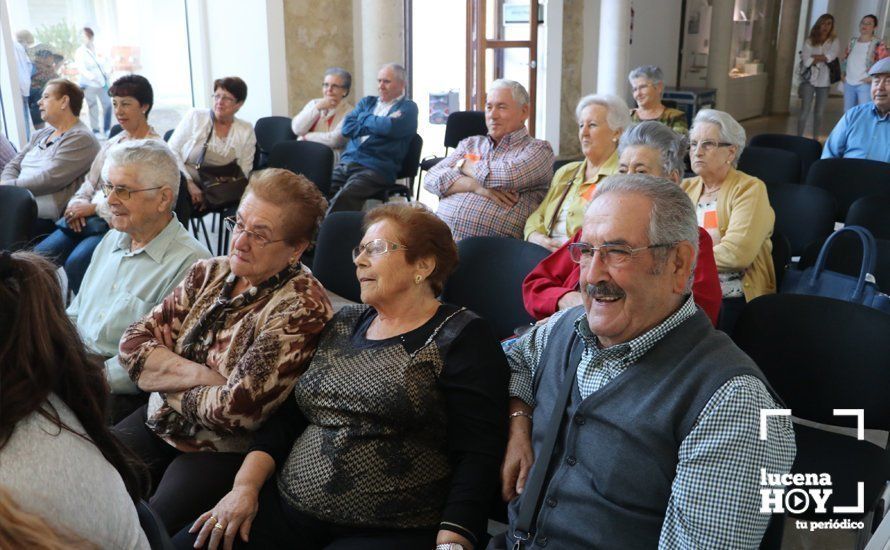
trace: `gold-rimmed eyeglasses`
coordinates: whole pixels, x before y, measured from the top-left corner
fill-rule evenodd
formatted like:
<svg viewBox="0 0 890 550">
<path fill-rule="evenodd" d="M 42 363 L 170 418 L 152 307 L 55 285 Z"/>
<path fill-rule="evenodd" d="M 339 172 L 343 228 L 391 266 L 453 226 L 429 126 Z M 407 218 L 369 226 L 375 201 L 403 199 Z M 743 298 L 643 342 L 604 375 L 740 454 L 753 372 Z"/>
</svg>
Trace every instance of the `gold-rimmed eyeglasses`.
<svg viewBox="0 0 890 550">
<path fill-rule="evenodd" d="M 627 245 L 617 244 L 604 244 L 600 246 L 594 246 L 587 243 L 579 242 L 568 245 L 568 248 L 571 259 L 583 267 L 588 266 L 593 260 L 595 253 L 599 253 L 600 258 L 604 264 L 610 267 L 614 267 L 619 266 L 627 262 L 640 252 L 648 249 L 665 248 L 673 247 L 677 243 L 661 243 L 642 247 L 634 248 Z"/>
<path fill-rule="evenodd" d="M 408 249 L 406 246 L 383 239 L 375 239 L 364 244 L 355 247 L 352 251 L 352 258 L 354 262 L 364 250 L 370 257 L 380 256 L 393 251 Z"/>
<path fill-rule="evenodd" d="M 244 234 L 247 239 L 261 248 L 273 243 L 284 241 L 284 239 L 276 239 L 274 240 L 264 235 L 259 234 L 253 231 L 248 230 L 244 224 L 239 221 L 233 216 L 224 218 L 224 222 L 227 228 L 231 232 L 233 236 Z"/>
</svg>

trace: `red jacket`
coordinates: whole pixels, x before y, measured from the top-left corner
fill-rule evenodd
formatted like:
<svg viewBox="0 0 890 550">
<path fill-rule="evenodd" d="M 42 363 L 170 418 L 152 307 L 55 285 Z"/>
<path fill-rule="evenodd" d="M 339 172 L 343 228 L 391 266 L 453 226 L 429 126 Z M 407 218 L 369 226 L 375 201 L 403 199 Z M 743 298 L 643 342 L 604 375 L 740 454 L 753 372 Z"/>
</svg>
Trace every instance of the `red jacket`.
<svg viewBox="0 0 890 550">
<path fill-rule="evenodd" d="M 568 245 L 579 241 L 581 232 L 579 230 L 573 238 L 542 261 L 528 274 L 523 283 L 522 292 L 525 309 L 538 321 L 557 312 L 559 299 L 568 292 L 579 290 L 579 281 L 580 273 L 577 264 L 572 261 L 568 252 Z M 692 289 L 694 301 L 708 315 L 712 322 L 716 326 L 722 300 L 722 291 L 719 283 L 711 238 L 703 228 L 699 227 L 699 249 Z"/>
</svg>

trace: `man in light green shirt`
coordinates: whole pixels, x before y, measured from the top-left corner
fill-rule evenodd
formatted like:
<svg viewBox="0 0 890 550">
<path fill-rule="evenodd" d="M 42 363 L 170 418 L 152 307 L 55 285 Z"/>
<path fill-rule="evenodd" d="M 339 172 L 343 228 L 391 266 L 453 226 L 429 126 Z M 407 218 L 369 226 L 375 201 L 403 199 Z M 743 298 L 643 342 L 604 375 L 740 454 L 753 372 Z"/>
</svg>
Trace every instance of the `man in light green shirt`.
<svg viewBox="0 0 890 550">
<path fill-rule="evenodd" d="M 120 365 L 117 357 L 120 338 L 129 325 L 141 318 L 166 297 L 184 277 L 196 260 L 211 257 L 209 251 L 184 228 L 173 213 L 179 188 L 179 171 L 176 160 L 165 144 L 152 140 L 139 140 L 123 143 L 109 150 L 103 170 L 107 199 L 112 215 L 112 228 L 97 246 L 78 293 L 67 310 L 68 316 L 75 324 L 88 349 L 105 358 L 106 374 L 113 394 L 138 394 L 139 390 Z"/>
</svg>

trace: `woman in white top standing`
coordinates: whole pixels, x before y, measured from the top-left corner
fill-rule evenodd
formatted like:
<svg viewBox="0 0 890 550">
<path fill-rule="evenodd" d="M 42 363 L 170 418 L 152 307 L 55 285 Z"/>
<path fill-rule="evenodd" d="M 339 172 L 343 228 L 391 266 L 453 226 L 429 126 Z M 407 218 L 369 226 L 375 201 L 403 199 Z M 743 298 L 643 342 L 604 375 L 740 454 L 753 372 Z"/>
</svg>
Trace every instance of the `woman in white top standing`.
<svg viewBox="0 0 890 550">
<path fill-rule="evenodd" d="M 867 103 L 871 101 L 870 93 L 871 79 L 868 75 L 868 71 L 875 62 L 890 55 L 884 43 L 874 35 L 878 20 L 876 16 L 870 14 L 863 17 L 859 25 L 860 36 L 851 38 L 843 58 L 842 67 L 844 75 L 844 112 L 857 105 Z"/>
<path fill-rule="evenodd" d="M 187 113 L 180 122 L 169 140 L 170 149 L 178 156 L 185 166 L 189 194 L 196 209 L 205 210 L 203 192 L 195 181 L 199 178 L 196 167 L 206 142 L 207 150 L 204 159 L 204 166 L 225 166 L 235 160 L 245 176 L 249 176 L 253 166 L 256 144 L 256 139 L 253 127 L 250 123 L 235 117 L 247 98 L 247 84 L 240 77 L 225 77 L 214 80 L 211 110 L 194 109 Z"/>
<path fill-rule="evenodd" d="M 830 72 L 828 64 L 837 58 L 839 48 L 835 28 L 835 22 L 833 16 L 829 14 L 823 14 L 817 20 L 810 31 L 804 43 L 801 55 L 803 71 L 800 89 L 802 102 L 798 123 L 798 135 L 803 135 L 811 109 L 813 113 L 813 139 L 818 139 L 823 115 L 830 88 Z M 815 96 L 815 107 L 813 107 L 813 100 Z"/>
<path fill-rule="evenodd" d="M 93 132 L 106 134 L 110 130 L 112 107 L 108 92 L 110 81 L 107 69 L 97 53 L 94 44 L 94 31 L 89 27 L 83 27 L 82 32 L 83 44 L 75 51 L 75 59 L 78 72 L 78 83 L 83 90 L 89 113 L 90 123 Z M 101 103 L 103 116 L 102 120 L 103 124 L 99 126 L 99 103 Z"/>
<path fill-rule="evenodd" d="M 292 120 L 292 131 L 301 139 L 321 143 L 328 146 L 335 151 L 335 165 L 348 140 L 342 135 L 341 130 L 343 119 L 353 109 L 353 105 L 345 100 L 350 91 L 352 78 L 350 73 L 344 69 L 335 67 L 326 70 L 323 82 L 321 98 L 310 100 L 302 110 Z"/>
</svg>

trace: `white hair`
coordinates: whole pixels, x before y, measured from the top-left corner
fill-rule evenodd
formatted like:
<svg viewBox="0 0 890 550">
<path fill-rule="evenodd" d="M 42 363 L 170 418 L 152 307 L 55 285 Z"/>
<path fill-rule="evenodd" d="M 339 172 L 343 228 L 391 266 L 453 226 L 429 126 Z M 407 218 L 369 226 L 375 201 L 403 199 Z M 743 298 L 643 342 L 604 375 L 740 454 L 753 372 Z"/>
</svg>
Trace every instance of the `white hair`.
<svg viewBox="0 0 890 550">
<path fill-rule="evenodd" d="M 664 79 L 662 70 L 658 66 L 652 65 L 645 65 L 636 68 L 629 72 L 628 79 L 632 85 L 634 80 L 641 77 L 645 78 L 654 84 L 662 83 Z"/>
<path fill-rule="evenodd" d="M 585 108 L 591 105 L 599 105 L 607 109 L 606 121 L 610 129 L 614 131 L 622 131 L 630 125 L 632 121 L 629 114 L 630 110 L 626 102 L 618 96 L 611 94 L 590 94 L 581 98 L 576 108 L 576 118 L 580 123 L 581 114 Z"/>
<path fill-rule="evenodd" d="M 697 125 L 704 123 L 715 124 L 718 128 L 720 141 L 729 143 L 737 148 L 736 153 L 732 163 L 733 167 L 737 167 L 738 162 L 745 147 L 746 141 L 746 133 L 744 129 L 732 116 L 725 112 L 713 109 L 705 109 L 699 111 L 694 118 L 690 133 L 695 129 Z"/>
<path fill-rule="evenodd" d="M 527 91 L 522 84 L 512 80 L 504 79 L 497 79 L 492 82 L 488 89 L 489 93 L 498 89 L 507 89 L 511 90 L 512 97 L 517 103 L 521 107 L 530 103 L 530 97 Z"/>
<path fill-rule="evenodd" d="M 407 82 L 407 72 L 406 68 L 402 65 L 395 62 L 391 62 L 383 65 L 379 70 L 388 69 L 386 68 L 392 69 L 397 80 L 403 82 Z M 351 83 L 351 75 L 350 77 L 350 85 Z"/>
<path fill-rule="evenodd" d="M 686 138 L 672 130 L 668 126 L 653 120 L 641 122 L 626 129 L 620 137 L 618 148 L 619 157 L 627 147 L 640 146 L 652 148 L 660 153 L 663 172 L 666 176 L 675 171 L 682 177 L 684 170 L 684 158 L 687 151 Z"/>
<path fill-rule="evenodd" d="M 172 192 L 171 211 L 175 209 L 179 192 L 180 180 L 180 170 L 175 156 L 165 143 L 152 139 L 142 139 L 124 142 L 113 146 L 107 151 L 105 160 L 101 172 L 103 180 L 107 182 L 109 178 L 108 174 L 111 167 L 138 166 L 137 179 L 142 187 L 167 186 Z"/>
</svg>

